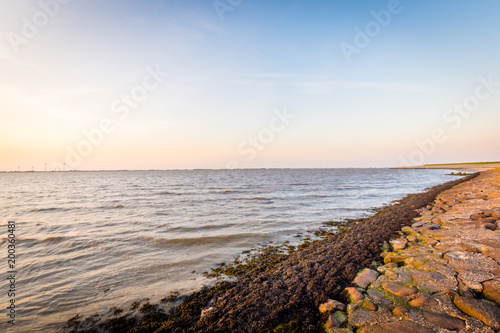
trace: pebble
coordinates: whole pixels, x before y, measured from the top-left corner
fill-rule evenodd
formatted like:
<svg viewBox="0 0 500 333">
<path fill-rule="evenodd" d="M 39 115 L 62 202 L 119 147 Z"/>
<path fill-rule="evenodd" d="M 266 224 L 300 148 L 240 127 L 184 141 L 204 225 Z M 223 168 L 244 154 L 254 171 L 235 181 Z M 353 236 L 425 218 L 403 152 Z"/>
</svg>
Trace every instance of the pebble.
<svg viewBox="0 0 500 333">
<path fill-rule="evenodd" d="M 422 315 L 428 321 L 439 327 L 450 330 L 461 330 L 466 327 L 465 322 L 457 318 L 451 316 L 447 314 L 443 313 L 424 312 Z"/>
<path fill-rule="evenodd" d="M 349 287 L 344 289 L 351 303 L 359 300 L 364 299 L 364 297 L 362 293 L 355 288 L 353 287 Z"/>
<path fill-rule="evenodd" d="M 408 310 L 405 308 L 401 306 L 397 306 L 399 307 L 394 308 L 392 312 L 395 316 L 402 317 L 407 313 L 408 313 Z"/>
<path fill-rule="evenodd" d="M 362 307 L 370 311 L 377 311 L 378 307 L 372 302 L 369 300 L 367 299 L 363 302 Z"/>
<path fill-rule="evenodd" d="M 352 329 L 350 328 L 331 328 L 326 330 L 327 333 L 353 333 Z"/>
<path fill-rule="evenodd" d="M 396 250 L 401 250 L 405 248 L 408 242 L 406 239 L 402 238 L 401 239 L 391 240 L 390 243 L 393 249 Z"/>
<path fill-rule="evenodd" d="M 403 263 L 406 261 L 404 260 L 411 257 L 409 256 L 403 256 L 397 255 L 393 255 L 391 256 L 387 256 L 384 258 L 384 262 L 385 264 L 392 263 Z"/>
<path fill-rule="evenodd" d="M 410 321 L 403 320 L 401 321 L 397 321 L 389 323 L 375 325 L 364 327 L 357 331 L 359 333 L 403 333 L 401 332 L 410 333 L 433 333 L 433 331 L 429 329 L 414 322 Z"/>
<path fill-rule="evenodd" d="M 453 303 L 463 312 L 481 321 L 488 326 L 497 331 L 500 330 L 500 308 L 485 300 L 477 299 L 455 295 Z"/>
<path fill-rule="evenodd" d="M 500 251 L 495 249 L 489 248 L 482 250 L 481 252 L 485 255 L 493 259 L 499 263 L 500 265 Z"/>
<path fill-rule="evenodd" d="M 408 226 L 405 226 L 401 229 L 404 233 L 409 234 L 414 233 L 415 231 L 414 229 Z"/>
<path fill-rule="evenodd" d="M 433 223 L 429 223 L 425 224 L 422 228 L 424 230 L 437 230 L 441 228 L 441 226 Z"/>
<path fill-rule="evenodd" d="M 335 300 L 330 299 L 325 303 L 324 303 L 319 306 L 319 311 L 322 313 L 329 311 L 338 310 L 345 311 L 346 309 L 346 305 L 342 303 Z"/>
<path fill-rule="evenodd" d="M 444 254 L 444 259 L 448 260 L 448 263 L 450 267 L 458 271 L 472 271 L 477 270 L 490 271 L 497 267 L 498 265 L 494 260 L 489 257 L 485 256 L 481 254 L 476 254 L 465 251 L 452 251 Z"/>
<path fill-rule="evenodd" d="M 486 298 L 500 305 L 500 280 L 496 279 L 498 280 L 491 280 L 484 282 L 483 283 L 483 290 L 482 292 Z"/>
<path fill-rule="evenodd" d="M 408 287 L 392 282 L 388 281 L 388 282 L 383 283 L 382 287 L 386 290 L 397 296 L 402 297 L 410 296 L 416 293 L 417 292 L 415 288 L 413 287 Z"/>
<path fill-rule="evenodd" d="M 363 288 L 365 288 L 377 279 L 379 275 L 377 272 L 371 269 L 367 268 L 365 268 L 357 274 L 356 278 L 354 279 L 354 283 L 359 286 Z"/>
<path fill-rule="evenodd" d="M 374 289 L 370 288 L 367 291 L 368 295 L 376 302 L 378 303 L 389 304 L 390 302 L 390 301 L 386 299 L 384 294 Z"/>
<path fill-rule="evenodd" d="M 389 279 L 392 280 L 396 280 L 398 278 L 398 274 L 392 271 L 388 270 L 385 272 L 385 276 Z"/>
<path fill-rule="evenodd" d="M 423 222 L 416 222 L 412 224 L 412 228 L 414 228 L 414 229 L 422 227 L 425 223 Z"/>
<path fill-rule="evenodd" d="M 433 307 L 438 305 L 437 301 L 431 297 L 423 294 L 420 294 L 419 296 L 409 302 L 410 305 L 414 307 L 425 307 L 423 306 L 429 307 Z"/>
</svg>

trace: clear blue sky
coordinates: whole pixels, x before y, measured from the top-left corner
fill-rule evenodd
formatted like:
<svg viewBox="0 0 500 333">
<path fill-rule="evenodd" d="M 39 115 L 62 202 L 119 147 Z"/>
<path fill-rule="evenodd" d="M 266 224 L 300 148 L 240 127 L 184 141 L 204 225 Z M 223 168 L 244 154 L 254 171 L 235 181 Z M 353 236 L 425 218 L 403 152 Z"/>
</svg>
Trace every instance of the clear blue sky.
<svg viewBox="0 0 500 333">
<path fill-rule="evenodd" d="M 500 82 L 500 19 L 500 2 L 496 1 L 262 1 L 239 0 L 222 1 L 96 1 L 4 1 L 0 6 L 0 170 L 37 170 L 57 168 L 64 163 L 75 169 L 144 169 L 252 167 L 378 167 L 425 163 L 499 160 L 500 86 L 482 84 L 483 80 Z M 458 114 L 452 107 L 471 102 L 470 111 Z M 126 105 L 121 96 L 134 94 L 132 107 Z M 157 81 L 150 75 L 152 71 L 163 72 Z M 145 79 L 148 86 L 147 96 L 141 95 Z M 346 45 L 357 51 L 345 56 Z M 384 19 L 376 22 L 373 12 Z M 437 127 L 441 135 L 432 137 Z"/>
</svg>

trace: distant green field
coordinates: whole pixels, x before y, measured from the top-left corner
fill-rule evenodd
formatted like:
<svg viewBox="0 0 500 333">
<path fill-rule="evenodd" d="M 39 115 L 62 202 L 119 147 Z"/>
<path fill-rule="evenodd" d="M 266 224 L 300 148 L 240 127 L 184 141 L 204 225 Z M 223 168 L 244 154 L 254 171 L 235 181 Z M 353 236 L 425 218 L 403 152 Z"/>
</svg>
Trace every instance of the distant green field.
<svg viewBox="0 0 500 333">
<path fill-rule="evenodd" d="M 455 163 L 437 164 L 426 164 L 423 166 L 435 166 L 452 165 L 476 165 L 493 164 L 500 164 L 500 160 L 499 162 L 479 162 L 461 163 Z"/>
</svg>

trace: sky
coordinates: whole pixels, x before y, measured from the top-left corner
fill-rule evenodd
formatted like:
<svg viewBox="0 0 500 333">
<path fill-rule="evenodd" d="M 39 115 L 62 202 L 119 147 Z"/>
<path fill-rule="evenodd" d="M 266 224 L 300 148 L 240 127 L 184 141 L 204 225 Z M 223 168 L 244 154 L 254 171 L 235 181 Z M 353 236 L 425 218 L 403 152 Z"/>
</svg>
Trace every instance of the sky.
<svg viewBox="0 0 500 333">
<path fill-rule="evenodd" d="M 271 1 L 257 0 L 48 0 L 30 1 L 0 0 L 0 171 L 165 169 L 388 167 L 431 163 L 499 161 L 500 123 L 500 19 L 500 2 L 493 0 L 473 1 L 393 0 L 388 1 L 304 0 Z"/>
</svg>

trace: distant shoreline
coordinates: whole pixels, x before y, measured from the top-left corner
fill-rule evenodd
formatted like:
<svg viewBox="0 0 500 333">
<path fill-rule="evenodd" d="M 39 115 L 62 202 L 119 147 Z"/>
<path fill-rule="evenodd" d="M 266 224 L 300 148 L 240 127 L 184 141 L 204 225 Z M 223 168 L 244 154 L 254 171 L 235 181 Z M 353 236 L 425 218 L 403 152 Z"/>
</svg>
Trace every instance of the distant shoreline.
<svg viewBox="0 0 500 333">
<path fill-rule="evenodd" d="M 392 169 L 435 169 L 458 170 L 482 171 L 498 168 L 500 168 L 500 162 L 474 162 L 472 163 L 455 163 L 433 164 L 428 164 L 420 166 L 412 166 L 396 167 Z"/>
<path fill-rule="evenodd" d="M 215 168 L 211 169 L 202 169 L 198 168 L 192 169 L 115 169 L 93 170 L 50 170 L 46 171 L 38 170 L 25 170 L 19 171 L 15 170 L 7 171 L 0 171 L 0 173 L 46 173 L 69 172 L 120 172 L 127 171 L 125 172 L 146 171 L 211 171 L 234 170 L 307 170 L 330 169 L 434 169 L 457 170 L 483 171 L 498 168 L 500 168 L 500 162 L 477 162 L 457 163 L 427 164 L 419 166 L 382 167 L 346 167 L 302 168 L 247 168 L 225 169 L 219 169 Z"/>
</svg>

